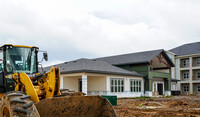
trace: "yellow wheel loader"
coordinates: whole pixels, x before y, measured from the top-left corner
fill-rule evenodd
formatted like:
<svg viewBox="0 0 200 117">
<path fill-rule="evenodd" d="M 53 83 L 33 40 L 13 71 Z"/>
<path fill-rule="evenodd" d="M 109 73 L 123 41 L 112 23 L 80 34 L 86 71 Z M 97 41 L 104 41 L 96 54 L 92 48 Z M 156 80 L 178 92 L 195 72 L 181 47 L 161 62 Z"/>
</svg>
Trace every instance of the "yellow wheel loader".
<svg viewBox="0 0 200 117">
<path fill-rule="evenodd" d="M 38 56 L 39 48 L 27 46 L 6 44 L 0 47 L 0 94 L 1 98 L 0 103 L 0 117 L 105 117 L 116 117 L 116 113 L 110 103 L 106 99 L 99 96 L 85 96 L 81 93 L 75 92 L 71 92 L 67 93 L 66 91 L 60 90 L 60 69 L 52 67 L 48 72 L 43 73 L 39 73 L 38 66 Z M 44 57 L 43 58 L 47 61 L 47 53 L 43 53 Z"/>
</svg>

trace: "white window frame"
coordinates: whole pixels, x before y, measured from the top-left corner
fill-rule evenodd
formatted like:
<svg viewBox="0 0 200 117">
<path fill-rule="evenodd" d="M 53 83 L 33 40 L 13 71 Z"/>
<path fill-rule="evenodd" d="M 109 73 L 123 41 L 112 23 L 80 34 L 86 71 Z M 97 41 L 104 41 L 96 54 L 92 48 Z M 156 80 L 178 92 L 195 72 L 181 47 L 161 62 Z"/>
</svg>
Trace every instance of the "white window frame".
<svg viewBox="0 0 200 117">
<path fill-rule="evenodd" d="M 142 80 L 140 80 L 130 79 L 130 92 L 141 92 L 142 90 Z M 137 84 L 137 85 L 136 86 L 136 84 Z"/>
<path fill-rule="evenodd" d="M 4 51 L 0 50 L 0 60 L 1 58 L 0 65 L 0 71 L 3 71 L 4 66 L 3 65 L 3 52 Z"/>
<path fill-rule="evenodd" d="M 176 91 L 176 85 L 178 84 L 174 83 L 170 83 L 172 84 L 171 89 L 171 90 Z"/>
<path fill-rule="evenodd" d="M 183 87 L 183 91 L 185 92 L 189 92 L 189 87 L 190 86 L 186 85 L 184 86 Z"/>
<path fill-rule="evenodd" d="M 120 78 L 111 78 L 110 81 L 110 91 L 113 93 L 119 93 L 124 92 L 125 88 L 124 90 L 125 86 L 125 82 L 124 79 Z M 112 83 L 113 80 L 113 85 Z M 116 82 L 116 83 L 115 84 L 115 82 Z"/>
<path fill-rule="evenodd" d="M 189 59 L 184 59 L 183 61 L 183 65 L 184 67 L 188 67 L 189 65 Z"/>
<path fill-rule="evenodd" d="M 200 72 L 199 70 L 196 74 L 196 78 L 200 78 Z"/>
<path fill-rule="evenodd" d="M 183 79 L 189 79 L 189 72 L 183 72 Z M 188 75 L 185 75 L 186 74 Z M 186 76 L 188 77 L 185 77 Z"/>
<path fill-rule="evenodd" d="M 162 84 L 163 86 L 163 95 L 165 91 L 165 85 L 163 81 L 154 81 L 153 84 L 153 91 L 156 92 L 158 91 L 158 84 Z"/>
<path fill-rule="evenodd" d="M 197 86 L 197 91 L 200 92 L 200 85 Z"/>
<path fill-rule="evenodd" d="M 200 58 L 199 56 L 196 60 L 196 65 L 200 65 Z"/>
</svg>

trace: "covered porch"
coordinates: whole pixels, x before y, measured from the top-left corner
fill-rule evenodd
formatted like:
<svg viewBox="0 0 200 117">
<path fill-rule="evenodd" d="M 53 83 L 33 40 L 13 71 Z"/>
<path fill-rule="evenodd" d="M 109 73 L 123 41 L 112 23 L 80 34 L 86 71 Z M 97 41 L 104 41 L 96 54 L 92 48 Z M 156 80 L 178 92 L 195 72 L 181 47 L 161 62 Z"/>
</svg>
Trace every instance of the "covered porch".
<svg viewBox="0 0 200 117">
<path fill-rule="evenodd" d="M 154 96 L 167 96 L 171 95 L 171 67 L 174 67 L 174 65 L 170 59 L 169 58 L 164 51 L 163 51 L 151 60 L 148 71 L 148 75 L 147 77 L 148 79 L 146 83 L 146 90 L 150 92 L 152 92 L 147 95 Z"/>
<path fill-rule="evenodd" d="M 77 92 L 82 92 L 86 94 L 87 95 L 105 95 L 107 94 L 106 87 L 106 75 L 101 74 L 87 73 L 79 73 L 77 74 L 66 74 L 61 76 L 61 83 L 62 83 L 60 88 L 63 89 L 68 89 L 73 90 Z"/>
</svg>

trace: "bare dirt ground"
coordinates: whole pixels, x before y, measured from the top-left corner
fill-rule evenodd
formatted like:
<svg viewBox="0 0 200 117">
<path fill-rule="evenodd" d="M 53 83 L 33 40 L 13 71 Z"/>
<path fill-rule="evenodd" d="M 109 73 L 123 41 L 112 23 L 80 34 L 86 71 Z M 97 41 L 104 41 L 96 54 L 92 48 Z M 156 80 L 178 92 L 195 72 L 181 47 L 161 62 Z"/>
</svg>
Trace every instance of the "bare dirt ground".
<svg viewBox="0 0 200 117">
<path fill-rule="evenodd" d="M 118 102 L 118 105 L 114 107 L 118 117 L 200 117 L 200 96 L 172 96 L 174 97 L 162 98 L 158 98 L 138 99 L 118 99 L 117 104 Z"/>
</svg>

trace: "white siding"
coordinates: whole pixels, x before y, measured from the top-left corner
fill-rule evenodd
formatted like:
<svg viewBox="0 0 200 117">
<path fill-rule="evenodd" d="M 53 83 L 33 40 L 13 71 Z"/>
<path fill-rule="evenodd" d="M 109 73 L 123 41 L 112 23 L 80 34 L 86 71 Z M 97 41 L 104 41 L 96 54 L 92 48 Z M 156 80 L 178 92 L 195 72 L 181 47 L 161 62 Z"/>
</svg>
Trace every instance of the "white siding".
<svg viewBox="0 0 200 117">
<path fill-rule="evenodd" d="M 79 79 L 81 78 L 76 78 L 74 77 L 70 78 L 66 77 L 68 78 L 64 77 L 63 78 L 63 88 L 70 89 L 75 91 L 78 92 L 78 79 Z"/>
<path fill-rule="evenodd" d="M 106 78 L 104 77 L 98 77 L 92 76 L 94 77 L 88 76 L 88 91 L 106 91 Z"/>
</svg>

